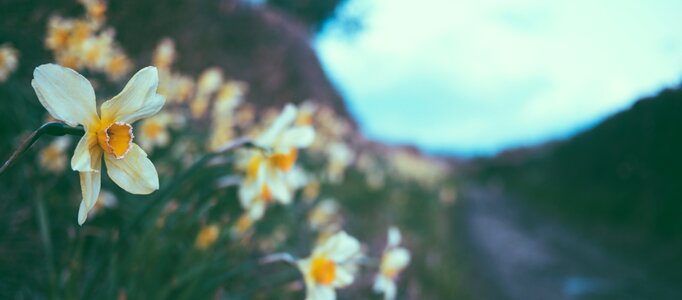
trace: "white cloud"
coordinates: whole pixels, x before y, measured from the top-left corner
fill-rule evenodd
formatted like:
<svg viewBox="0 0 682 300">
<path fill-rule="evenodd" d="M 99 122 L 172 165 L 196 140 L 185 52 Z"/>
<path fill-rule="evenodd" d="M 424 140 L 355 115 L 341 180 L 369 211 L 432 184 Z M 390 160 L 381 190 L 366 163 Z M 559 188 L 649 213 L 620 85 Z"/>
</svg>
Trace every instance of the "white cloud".
<svg viewBox="0 0 682 300">
<path fill-rule="evenodd" d="M 682 20 L 677 13 L 682 10 L 682 1 L 650 1 L 643 5 L 641 1 L 553 1 L 531 0 L 519 1 L 375 0 L 371 2 L 352 0 L 348 9 L 366 9 L 365 29 L 350 41 L 330 33 L 320 36 L 316 44 L 325 66 L 349 100 L 364 129 L 372 137 L 394 141 L 415 142 L 426 148 L 446 148 L 463 151 L 495 151 L 507 146 L 538 141 L 567 133 L 628 105 L 639 96 L 656 91 L 663 86 L 677 84 L 682 73 Z"/>
</svg>

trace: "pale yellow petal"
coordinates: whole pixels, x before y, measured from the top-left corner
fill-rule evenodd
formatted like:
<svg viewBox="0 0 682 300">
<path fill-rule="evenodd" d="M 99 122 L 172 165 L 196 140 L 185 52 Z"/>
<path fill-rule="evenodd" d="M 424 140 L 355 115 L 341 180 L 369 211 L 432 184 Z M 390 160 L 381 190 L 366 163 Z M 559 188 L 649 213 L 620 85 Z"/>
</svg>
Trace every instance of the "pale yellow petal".
<svg viewBox="0 0 682 300">
<path fill-rule="evenodd" d="M 158 174 L 152 162 L 147 158 L 147 154 L 137 145 L 133 143 L 128 153 L 122 159 L 116 159 L 113 155 L 106 153 L 104 157 L 106 163 L 108 176 L 119 186 L 125 190 L 133 194 L 149 194 L 158 189 L 159 185 Z"/>
<path fill-rule="evenodd" d="M 282 135 L 281 141 L 279 145 L 276 145 L 284 149 L 288 149 L 292 147 L 300 148 L 304 148 L 310 146 L 314 141 L 315 137 L 315 133 L 314 129 L 310 126 L 298 126 L 289 129 L 285 131 Z"/>
<path fill-rule="evenodd" d="M 401 234 L 398 228 L 393 226 L 391 226 L 388 231 L 388 234 L 387 247 L 396 247 L 400 244 L 401 238 Z"/>
<path fill-rule="evenodd" d="M 254 141 L 255 144 L 264 147 L 272 147 L 278 138 L 284 131 L 289 126 L 293 123 L 295 119 L 297 114 L 297 110 L 294 105 L 288 104 L 283 110 L 279 116 L 275 119 L 270 127 Z"/>
<path fill-rule="evenodd" d="M 99 169 L 93 169 L 93 159 L 101 160 L 102 152 L 101 148 L 98 146 L 96 134 L 90 132 L 86 132 L 86 133 L 80 140 L 77 145 L 72 158 L 71 162 L 71 166 L 73 170 L 81 172 L 100 171 Z"/>
<path fill-rule="evenodd" d="M 333 286 L 338 288 L 347 286 L 351 284 L 353 282 L 354 278 L 354 274 L 353 270 L 345 268 L 339 265 L 336 269 L 335 279 L 333 283 Z"/>
<path fill-rule="evenodd" d="M 55 64 L 45 64 L 36 68 L 33 74 L 34 78 L 31 83 L 37 95 L 40 102 L 50 114 L 54 118 L 62 121 L 71 126 L 75 126 L 81 124 L 87 127 L 97 122 L 98 118 L 96 108 L 96 101 L 94 91 L 89 81 L 75 71 Z"/>
<path fill-rule="evenodd" d="M 306 300 L 334 300 L 336 299 L 336 295 L 335 291 L 332 287 L 321 285 L 317 285 L 315 286 L 307 289 L 307 291 Z"/>
<path fill-rule="evenodd" d="M 94 206 L 98 198 L 101 186 L 101 172 L 91 171 L 93 172 L 80 172 L 80 181 L 82 194 L 83 198 L 81 202 L 79 210 L 78 221 L 79 225 L 83 224 L 87 218 L 87 214 Z M 100 169 L 101 161 L 102 160 L 98 159 L 96 164 L 92 167 Z"/>
<path fill-rule="evenodd" d="M 110 122 L 119 122 L 132 123 L 137 120 L 155 115 L 161 109 L 165 102 L 165 98 L 157 93 L 157 88 L 159 83 L 158 70 L 154 67 L 146 67 L 135 74 L 129 81 L 124 88 L 118 95 L 102 104 L 101 108 L 102 120 Z"/>
</svg>

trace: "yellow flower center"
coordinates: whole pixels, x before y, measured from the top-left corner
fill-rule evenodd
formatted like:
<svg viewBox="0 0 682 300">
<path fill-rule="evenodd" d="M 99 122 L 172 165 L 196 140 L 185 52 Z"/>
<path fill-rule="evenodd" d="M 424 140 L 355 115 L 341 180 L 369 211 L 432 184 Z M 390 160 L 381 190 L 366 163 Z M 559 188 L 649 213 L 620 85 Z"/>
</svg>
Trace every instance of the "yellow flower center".
<svg viewBox="0 0 682 300">
<path fill-rule="evenodd" d="M 284 154 L 280 153 L 272 155 L 269 159 L 272 164 L 277 168 L 281 170 L 286 172 L 290 170 L 293 166 L 297 158 L 298 152 L 296 148 L 292 148 L 289 152 Z"/>
<path fill-rule="evenodd" d="M 397 268 L 389 266 L 388 260 L 388 256 L 384 255 L 382 258 L 382 263 L 381 261 L 380 269 L 383 275 L 386 277 L 391 279 L 395 279 L 399 274 L 401 270 L 400 268 Z"/>
<path fill-rule="evenodd" d="M 261 157 L 260 154 L 253 155 L 246 167 L 247 179 L 251 180 L 255 179 L 258 173 L 261 161 Z"/>
<path fill-rule="evenodd" d="M 261 189 L 261 198 L 267 203 L 271 202 L 272 198 L 272 194 L 268 186 L 264 184 Z"/>
<path fill-rule="evenodd" d="M 316 257 L 312 259 L 311 268 L 311 273 L 314 280 L 318 283 L 323 285 L 327 285 L 331 284 L 334 280 L 336 276 L 336 264 L 332 260 L 322 257 Z"/>
<path fill-rule="evenodd" d="M 130 124 L 121 122 L 110 123 L 108 126 L 101 126 L 97 133 L 98 145 L 106 152 L 114 155 L 116 159 L 122 159 L 131 147 L 134 136 L 132 131 L 132 127 Z"/>
</svg>

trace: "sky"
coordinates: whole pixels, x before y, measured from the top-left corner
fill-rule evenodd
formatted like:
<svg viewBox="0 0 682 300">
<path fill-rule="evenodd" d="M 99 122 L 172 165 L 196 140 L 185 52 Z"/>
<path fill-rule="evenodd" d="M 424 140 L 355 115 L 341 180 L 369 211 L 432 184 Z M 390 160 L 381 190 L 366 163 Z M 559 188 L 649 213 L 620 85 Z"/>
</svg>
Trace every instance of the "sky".
<svg viewBox="0 0 682 300">
<path fill-rule="evenodd" d="M 427 151 L 464 155 L 491 155 L 507 148 L 540 143 L 551 139 L 564 138 L 590 127 L 608 115 L 627 108 L 639 98 L 655 94 L 663 88 L 677 86 L 682 79 L 682 0 L 620 1 L 555 1 L 533 0 L 512 1 L 392 0 L 350 0 L 341 10 L 341 17 L 359 17 L 364 25 L 360 31 L 351 36 L 332 24 L 316 38 L 315 45 L 325 69 L 347 101 L 363 132 L 372 139 L 392 143 L 412 143 Z"/>
</svg>

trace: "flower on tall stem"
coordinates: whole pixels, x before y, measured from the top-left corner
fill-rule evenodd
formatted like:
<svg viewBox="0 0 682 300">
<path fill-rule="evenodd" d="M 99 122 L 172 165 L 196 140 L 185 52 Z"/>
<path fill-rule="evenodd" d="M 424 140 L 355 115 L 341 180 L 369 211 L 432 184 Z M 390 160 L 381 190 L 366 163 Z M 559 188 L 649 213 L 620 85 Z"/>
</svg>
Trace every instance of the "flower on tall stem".
<svg viewBox="0 0 682 300">
<path fill-rule="evenodd" d="M 410 251 L 399 246 L 401 239 L 400 231 L 394 227 L 390 227 L 388 233 L 388 238 L 387 245 L 383 253 L 380 265 L 380 271 L 375 278 L 373 288 L 374 292 L 383 293 L 386 300 L 394 300 L 397 292 L 396 280 L 401 271 L 409 264 L 410 258 Z"/>
<path fill-rule="evenodd" d="M 303 259 L 297 261 L 297 265 L 303 275 L 306 287 L 306 300 L 317 300 L 336 299 L 336 294 L 335 289 L 345 287 L 351 284 L 354 280 L 355 274 L 357 271 L 357 263 L 361 255 L 360 242 L 343 231 L 341 231 L 328 239 L 325 243 L 315 247 L 310 257 Z"/>
<path fill-rule="evenodd" d="M 165 101 L 164 97 L 157 94 L 158 74 L 155 67 L 146 67 L 135 74 L 118 95 L 102 104 L 98 116 L 94 90 L 89 81 L 75 71 L 55 64 L 44 64 L 35 69 L 32 84 L 40 102 L 47 110 L 53 118 L 60 120 L 71 126 L 83 125 L 85 133 L 77 145 L 71 161 L 72 169 L 79 172 L 83 199 L 79 207 L 78 223 L 82 225 L 87 218 L 88 213 L 94 206 L 100 192 L 101 182 L 101 160 L 103 156 L 107 168 L 107 172 L 112 181 L 128 192 L 135 194 L 149 194 L 159 188 L 158 174 L 152 162 L 147 158 L 147 154 L 133 141 L 132 122 L 155 115 L 161 109 Z"/>
<path fill-rule="evenodd" d="M 289 204 L 293 197 L 293 189 L 298 187 L 292 184 L 291 176 L 297 176 L 294 168 L 298 155 L 298 149 L 308 147 L 314 140 L 315 132 L 311 126 L 293 126 L 297 113 L 296 107 L 288 104 L 267 130 L 254 140 L 254 144 L 264 149 L 249 150 L 241 154 L 239 161 L 240 167 L 246 170 L 246 176 L 239 189 L 239 195 L 241 204 L 249 213 L 254 221 L 261 218 L 267 205 L 276 201 L 283 204 Z"/>
</svg>

